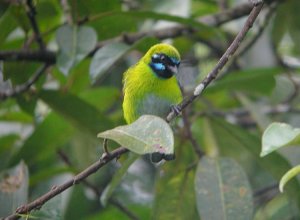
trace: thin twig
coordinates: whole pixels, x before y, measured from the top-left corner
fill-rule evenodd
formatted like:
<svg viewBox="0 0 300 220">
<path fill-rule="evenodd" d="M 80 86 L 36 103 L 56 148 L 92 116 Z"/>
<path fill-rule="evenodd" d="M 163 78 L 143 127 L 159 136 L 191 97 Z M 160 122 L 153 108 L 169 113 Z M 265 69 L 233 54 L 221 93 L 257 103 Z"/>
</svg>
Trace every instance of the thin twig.
<svg viewBox="0 0 300 220">
<path fill-rule="evenodd" d="M 61 0 L 60 2 L 63 9 L 64 14 L 66 18 L 67 23 L 70 25 L 74 24 L 73 23 L 73 20 L 70 7 L 69 2 L 66 0 Z"/>
<path fill-rule="evenodd" d="M 121 203 L 115 199 L 114 198 L 110 198 L 108 202 L 117 208 L 125 214 L 131 219 L 134 220 L 138 220 L 139 218 L 132 212 L 126 207 Z M 87 180 L 83 178 L 82 182 L 84 185 L 94 192 L 94 193 L 97 197 L 99 199 L 103 191 L 103 189 L 99 189 L 94 185 Z M 67 165 L 72 168 L 74 167 L 67 154 L 65 154 L 62 150 L 58 150 L 57 152 L 59 156 L 64 162 Z"/>
<path fill-rule="evenodd" d="M 27 205 L 22 206 L 17 209 L 15 214 L 7 217 L 6 219 L 17 219 L 19 218 L 18 214 L 24 214 L 29 212 L 32 210 L 42 206 L 46 202 L 55 196 L 59 194 L 67 189 L 83 180 L 89 176 L 94 173 L 113 159 L 118 158 L 123 154 L 130 151 L 123 147 L 121 147 L 109 153 L 104 155 L 100 160 L 96 162 L 74 177 L 66 182 L 56 187 L 54 187 L 48 192 Z M 193 102 L 203 91 L 216 77 L 219 72 L 224 66 L 228 60 L 231 55 L 233 55 L 236 50 L 248 31 L 250 29 L 262 8 L 263 4 L 261 3 L 253 8 L 244 26 L 230 46 L 215 67 L 201 83 L 196 87 L 193 95 L 187 99 L 184 100 L 179 106 L 181 111 Z M 169 121 L 177 116 L 173 111 L 167 116 L 166 120 Z"/>
<path fill-rule="evenodd" d="M 87 168 L 83 171 L 64 183 L 58 186 L 54 187 L 48 192 L 42 196 L 38 198 L 32 202 L 26 205 L 24 205 L 18 208 L 15 213 L 5 218 L 5 219 L 10 220 L 17 219 L 20 217 L 19 214 L 24 214 L 28 213 L 32 210 L 42 206 L 45 203 L 49 200 L 67 189 L 76 184 L 77 184 L 89 176 L 94 173 L 106 164 L 112 160 L 129 151 L 126 148 L 122 147 L 119 148 L 111 152 L 109 156 L 103 157 L 99 160 Z"/>
<path fill-rule="evenodd" d="M 173 27 L 155 30 L 147 31 L 149 32 L 142 32 L 130 34 L 124 34 L 120 36 L 107 40 L 99 42 L 94 49 L 90 52 L 89 56 L 92 56 L 97 50 L 105 45 L 110 44 L 116 42 L 122 42 L 131 44 L 139 40 L 144 37 L 149 36 L 155 37 L 161 40 L 181 36 L 195 32 L 197 30 L 194 30 L 189 27 L 179 25 Z M 237 19 L 246 15 L 250 13 L 252 6 L 250 3 L 245 3 L 235 7 L 219 13 L 214 14 L 201 17 L 197 20 L 202 23 L 212 27 L 221 25 L 227 22 Z M 11 61 L 21 60 L 36 61 L 54 63 L 56 62 L 56 53 L 52 51 L 46 50 L 42 53 L 39 51 L 0 51 L 0 60 Z M 88 22 L 88 19 L 83 21 Z"/>
<path fill-rule="evenodd" d="M 196 140 L 193 136 L 191 129 L 191 125 L 187 115 L 186 111 L 183 111 L 182 114 L 186 136 L 191 143 L 194 150 L 198 157 L 198 158 L 202 158 L 200 157 L 204 156 L 204 152 L 201 149 L 201 148 Z"/>
<path fill-rule="evenodd" d="M 48 67 L 50 65 L 46 63 L 38 69 L 30 79 L 23 84 L 19 85 L 12 89 L 7 91 L 5 91 L 2 93 L 0 93 L 0 100 L 4 100 L 10 97 L 12 97 L 20 94 L 28 90 L 41 76 L 45 71 Z"/>
<path fill-rule="evenodd" d="M 228 61 L 229 59 L 235 52 L 244 38 L 246 34 L 252 26 L 254 22 L 261 10 L 263 6 L 263 2 L 254 7 L 247 19 L 245 24 L 242 29 L 235 38 L 231 44 L 223 55 L 218 62 L 214 68 L 205 78 L 194 90 L 194 94 L 189 97 L 183 100 L 178 106 L 179 110 L 181 111 L 187 106 L 193 102 L 196 98 L 200 96 L 206 87 L 216 78 L 220 71 L 225 65 Z M 172 110 L 167 117 L 167 121 L 169 122 L 179 114 L 173 111 Z"/>
<path fill-rule="evenodd" d="M 278 5 L 278 3 L 276 2 L 270 5 L 269 6 L 268 10 L 265 15 L 265 17 L 261 20 L 263 20 L 257 27 L 256 33 L 250 38 L 246 40 L 239 50 L 236 54 L 235 57 L 240 57 L 251 48 L 254 44 L 259 38 L 262 34 L 269 22 L 276 9 Z"/>
<path fill-rule="evenodd" d="M 32 0 L 27 0 L 26 2 L 28 7 L 27 8 L 27 15 L 29 19 L 34 32 L 35 38 L 39 46 L 40 50 L 44 50 L 45 49 L 45 45 L 41 36 L 37 23 L 36 18 L 35 20 L 36 11 L 34 6 Z"/>
<path fill-rule="evenodd" d="M 112 199 L 109 200 L 109 202 L 119 209 L 121 211 L 127 215 L 130 219 L 135 220 L 139 220 L 139 218 L 129 210 L 121 203 L 117 200 L 112 198 Z"/>
</svg>

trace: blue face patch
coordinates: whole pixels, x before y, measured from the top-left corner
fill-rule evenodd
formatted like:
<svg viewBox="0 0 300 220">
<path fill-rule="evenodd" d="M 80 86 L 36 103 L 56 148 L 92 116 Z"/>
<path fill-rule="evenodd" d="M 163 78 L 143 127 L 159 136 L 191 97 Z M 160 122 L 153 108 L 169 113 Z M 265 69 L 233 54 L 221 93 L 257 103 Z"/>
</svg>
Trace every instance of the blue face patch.
<svg viewBox="0 0 300 220">
<path fill-rule="evenodd" d="M 161 71 L 166 69 L 165 65 L 164 65 L 161 63 L 154 63 L 150 64 L 152 65 L 154 69 Z"/>
</svg>

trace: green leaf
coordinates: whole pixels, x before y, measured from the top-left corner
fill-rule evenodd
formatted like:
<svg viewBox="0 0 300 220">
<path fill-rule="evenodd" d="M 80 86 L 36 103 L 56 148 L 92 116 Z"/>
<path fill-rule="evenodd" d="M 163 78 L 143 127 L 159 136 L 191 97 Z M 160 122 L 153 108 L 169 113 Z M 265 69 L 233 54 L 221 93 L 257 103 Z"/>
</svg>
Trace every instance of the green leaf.
<svg viewBox="0 0 300 220">
<path fill-rule="evenodd" d="M 25 163 L 24 162 L 20 162 L 19 164 L 12 168 L 2 173 L 1 172 L 0 187 L 0 217 L 4 217 L 10 214 L 18 207 L 22 205 L 27 203 L 28 193 L 28 169 Z"/>
<path fill-rule="evenodd" d="M 93 28 L 85 26 L 79 26 L 81 27 L 74 26 L 70 26 L 66 25 L 59 28 L 56 33 L 56 40 L 60 50 L 57 60 L 57 64 L 60 71 L 67 75 L 72 67 L 73 67 L 86 57 L 89 52 L 96 46 L 97 40 L 97 35 Z"/>
<path fill-rule="evenodd" d="M 40 159 L 49 158 L 51 154 L 55 154 L 57 149 L 60 145 L 65 143 L 70 137 L 73 132 L 73 129 L 64 119 L 53 113 L 50 113 L 34 130 L 32 134 L 26 139 L 23 145 L 18 152 L 15 153 L 10 161 L 10 164 L 14 164 L 23 159 L 25 160 L 27 164 L 34 164 L 39 157 Z"/>
<path fill-rule="evenodd" d="M 280 192 L 283 192 L 283 189 L 286 183 L 291 179 L 300 173 L 300 165 L 299 165 L 297 166 L 296 166 L 289 170 L 281 179 L 279 184 L 279 188 Z"/>
<path fill-rule="evenodd" d="M 222 158 L 214 159 L 205 157 L 201 159 L 198 165 L 195 180 L 195 186 L 198 211 L 202 219 L 252 219 L 253 209 L 252 192 L 247 178 L 243 170 L 234 160 L 227 158 Z"/>
<path fill-rule="evenodd" d="M 115 104 L 118 99 L 120 99 L 120 90 L 115 87 L 104 87 L 102 86 L 100 87 L 86 90 L 80 93 L 79 96 L 81 98 L 90 104 L 96 107 L 99 111 L 103 112 L 108 110 Z"/>
<path fill-rule="evenodd" d="M 261 141 L 260 137 L 244 130 L 223 120 L 213 117 L 209 117 L 209 121 L 215 134 L 216 142 L 218 143 L 219 149 L 222 155 L 233 157 L 238 161 L 251 176 L 247 175 L 250 179 L 260 187 L 264 187 L 265 185 L 274 183 L 274 178 L 279 181 L 286 171 L 290 169 L 291 167 L 288 161 L 282 156 L 276 152 L 272 153 L 267 158 L 262 158 L 259 156 L 261 148 Z M 291 180 L 290 184 L 286 187 L 286 191 L 289 201 L 290 208 L 296 216 L 297 214 L 297 210 L 295 210 L 295 203 L 299 211 L 300 205 L 300 193 L 299 195 L 300 185 L 296 180 Z"/>
<path fill-rule="evenodd" d="M 8 134 L 10 135 L 2 136 L 0 138 L 0 162 L 1 160 L 0 167 L 0 172 L 5 166 L 6 168 L 7 163 L 9 160 L 14 150 L 14 146 L 15 144 L 20 138 L 18 135 L 14 134 Z"/>
<path fill-rule="evenodd" d="M 217 92 L 224 89 L 232 91 L 233 90 L 238 90 L 247 92 L 252 93 L 266 94 L 270 94 L 275 85 L 274 75 L 281 73 L 283 69 L 277 68 L 264 68 L 262 69 L 253 69 L 240 71 L 236 72 L 232 72 L 225 77 L 218 81 L 207 89 L 207 92 Z"/>
<path fill-rule="evenodd" d="M 173 175 L 167 175 L 162 177 L 157 181 L 155 197 L 153 210 L 151 219 L 160 220 L 166 220 L 173 219 L 171 220 L 193 219 L 197 219 L 197 213 L 195 201 L 194 184 L 194 171 L 190 170 L 184 170 L 182 171 L 178 171 L 173 173 Z"/>
<path fill-rule="evenodd" d="M 287 196 L 283 194 L 279 195 L 278 195 L 273 199 L 266 204 L 267 205 L 260 206 L 255 215 L 254 220 L 267 220 L 265 219 L 272 220 L 273 220 L 294 219 L 295 217 L 291 211 L 290 208 L 288 201 Z"/>
<path fill-rule="evenodd" d="M 123 178 L 126 173 L 128 169 L 139 157 L 139 155 L 135 154 L 130 154 L 126 161 L 123 163 L 122 164 L 121 168 L 115 173 L 113 178 L 110 183 L 106 187 L 102 193 L 100 199 L 102 205 L 105 206 L 107 205 L 107 202 L 111 197 L 116 188 L 117 187 L 118 187 Z"/>
<path fill-rule="evenodd" d="M 0 120 L 3 121 L 16 122 L 27 123 L 31 123 L 33 118 L 26 113 L 22 111 L 8 111 L 6 112 L 1 112 L 0 115 Z"/>
<path fill-rule="evenodd" d="M 271 122 L 268 117 L 261 112 L 261 108 L 255 103 L 250 100 L 247 96 L 241 93 L 236 93 L 236 95 L 239 100 L 245 107 L 250 113 L 250 114 L 257 124 L 261 130 L 265 129 Z"/>
<path fill-rule="evenodd" d="M 63 116 L 72 123 L 79 129 L 83 129 L 87 130 L 96 135 L 100 130 L 105 130 L 110 123 L 108 119 L 102 114 L 96 108 L 85 101 L 74 95 L 70 94 L 65 94 L 61 92 L 53 90 L 42 90 L 38 95 L 41 99 L 49 105 L 52 109 L 56 111 Z"/>
<path fill-rule="evenodd" d="M 300 144 L 300 129 L 298 128 L 294 128 L 288 124 L 275 122 L 269 125 L 264 132 L 262 138 L 262 149 L 260 155 L 262 157 L 267 155 L 283 146 L 287 146 L 295 144 Z"/>
<path fill-rule="evenodd" d="M 13 85 L 16 85 L 21 84 L 27 81 L 30 77 L 37 69 L 39 65 L 38 63 L 22 61 L 14 61 L 12 62 L 4 62 L 3 69 L 4 80 L 6 80 L 10 79 Z"/>
<path fill-rule="evenodd" d="M 98 79 L 100 78 L 102 74 L 106 71 L 125 54 L 132 48 L 123 43 L 113 43 L 104 46 L 98 50 L 94 56 L 93 56 L 91 64 L 89 74 L 90 72 L 90 78 L 93 83 Z"/>
<path fill-rule="evenodd" d="M 164 154 L 169 154 L 173 155 L 174 151 L 174 138 L 173 133 L 168 123 L 161 118 L 156 116 L 150 115 L 144 115 L 137 120 L 133 123 L 129 125 L 121 126 L 115 128 L 98 134 L 98 137 L 114 140 L 118 143 L 131 151 L 141 155 L 147 154 L 156 152 Z"/>
<path fill-rule="evenodd" d="M 35 210 L 30 213 L 29 219 L 34 219 L 53 220 L 59 220 L 63 219 L 63 207 L 64 209 L 63 202 L 63 198 L 62 194 L 58 194 L 60 195 L 57 195 L 50 200 L 45 203 L 40 209 Z"/>
<path fill-rule="evenodd" d="M 1 16 L 0 21 L 0 47 L 4 41 L 5 42 L 6 39 L 9 35 L 17 26 L 17 24 L 15 20 L 11 14 L 10 9 L 10 8 L 5 11 L 4 15 Z"/>
</svg>

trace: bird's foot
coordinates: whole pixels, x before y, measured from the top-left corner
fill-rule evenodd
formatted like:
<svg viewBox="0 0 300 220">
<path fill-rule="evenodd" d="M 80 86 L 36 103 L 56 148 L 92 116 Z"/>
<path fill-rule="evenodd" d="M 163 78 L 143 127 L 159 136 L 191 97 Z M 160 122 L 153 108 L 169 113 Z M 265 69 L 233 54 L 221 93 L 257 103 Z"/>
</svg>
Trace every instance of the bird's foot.
<svg viewBox="0 0 300 220">
<path fill-rule="evenodd" d="M 179 106 L 175 105 L 171 105 L 171 110 L 175 115 L 179 115 L 181 112 L 181 108 Z"/>
</svg>

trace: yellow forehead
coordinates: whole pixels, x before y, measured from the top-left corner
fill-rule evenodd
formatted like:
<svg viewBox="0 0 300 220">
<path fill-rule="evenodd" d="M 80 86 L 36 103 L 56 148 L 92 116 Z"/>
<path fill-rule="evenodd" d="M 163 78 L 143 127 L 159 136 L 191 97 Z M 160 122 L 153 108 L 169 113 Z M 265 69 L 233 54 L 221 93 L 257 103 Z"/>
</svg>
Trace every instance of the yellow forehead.
<svg viewBox="0 0 300 220">
<path fill-rule="evenodd" d="M 180 55 L 176 48 L 171 45 L 162 43 L 161 44 L 157 44 L 151 47 L 145 55 L 144 58 L 145 62 L 150 62 L 151 58 L 154 54 L 158 54 L 162 53 L 172 58 L 174 58 L 180 61 Z"/>
</svg>

